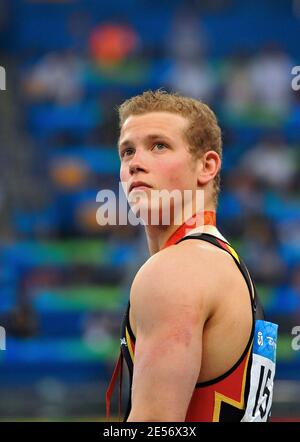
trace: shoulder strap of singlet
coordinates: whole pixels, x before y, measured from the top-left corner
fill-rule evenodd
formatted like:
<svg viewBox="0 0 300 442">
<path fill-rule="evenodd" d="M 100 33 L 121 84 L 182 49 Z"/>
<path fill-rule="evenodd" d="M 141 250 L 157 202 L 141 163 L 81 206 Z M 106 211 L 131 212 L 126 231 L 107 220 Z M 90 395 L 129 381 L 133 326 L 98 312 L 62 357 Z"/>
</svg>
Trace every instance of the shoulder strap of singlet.
<svg viewBox="0 0 300 442">
<path fill-rule="evenodd" d="M 123 370 L 123 354 L 121 350 L 120 351 L 119 356 L 114 368 L 114 370 L 108 387 L 106 391 L 106 395 L 105 399 L 106 403 L 106 421 L 108 422 L 110 418 L 110 414 L 111 400 L 117 379 L 119 378 L 119 387 L 118 408 L 119 422 L 121 418 L 122 393 Z"/>
</svg>

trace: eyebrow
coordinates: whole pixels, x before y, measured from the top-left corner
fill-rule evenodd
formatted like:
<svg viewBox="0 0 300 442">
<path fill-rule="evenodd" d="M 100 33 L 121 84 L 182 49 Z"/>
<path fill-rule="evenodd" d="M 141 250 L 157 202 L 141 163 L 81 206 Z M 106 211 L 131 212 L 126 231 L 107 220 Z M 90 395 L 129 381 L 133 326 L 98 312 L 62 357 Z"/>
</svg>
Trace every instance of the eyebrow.
<svg viewBox="0 0 300 442">
<path fill-rule="evenodd" d="M 150 134 L 145 137 L 144 140 L 149 141 L 153 141 L 159 139 L 165 139 L 171 142 L 171 139 L 167 136 L 163 134 Z M 121 148 L 128 146 L 132 146 L 134 144 L 130 139 L 126 139 L 119 144 L 118 145 L 118 150 L 120 151 Z"/>
</svg>

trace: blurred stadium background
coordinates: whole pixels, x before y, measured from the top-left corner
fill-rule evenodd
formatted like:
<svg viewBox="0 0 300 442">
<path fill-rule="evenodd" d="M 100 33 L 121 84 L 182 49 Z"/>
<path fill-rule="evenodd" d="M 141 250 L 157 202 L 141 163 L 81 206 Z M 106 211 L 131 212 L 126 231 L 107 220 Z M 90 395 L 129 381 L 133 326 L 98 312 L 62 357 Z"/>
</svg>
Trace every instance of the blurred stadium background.
<svg viewBox="0 0 300 442">
<path fill-rule="evenodd" d="M 130 283 L 137 268 L 148 257 L 144 233 L 138 228 L 101 228 L 96 222 L 96 193 L 102 189 L 118 190 L 117 119 L 115 107 L 125 99 L 146 89 L 162 87 L 199 98 L 211 105 L 216 112 L 223 130 L 224 150 L 222 189 L 218 212 L 218 224 L 244 258 L 254 277 L 268 317 L 280 324 L 277 376 L 273 410 L 273 420 L 294 420 L 300 417 L 300 352 L 292 349 L 292 328 L 300 322 L 300 93 L 292 90 L 291 66 L 300 65 L 300 0 L 200 0 L 196 1 L 164 0 L 11 0 L 0 2 L 0 65 L 6 67 L 7 91 L 0 91 L 0 266 L 0 325 L 7 329 L 6 351 L 0 351 L 0 420 L 96 420 L 104 417 L 104 393 L 118 349 L 119 322 L 128 298 Z"/>
</svg>

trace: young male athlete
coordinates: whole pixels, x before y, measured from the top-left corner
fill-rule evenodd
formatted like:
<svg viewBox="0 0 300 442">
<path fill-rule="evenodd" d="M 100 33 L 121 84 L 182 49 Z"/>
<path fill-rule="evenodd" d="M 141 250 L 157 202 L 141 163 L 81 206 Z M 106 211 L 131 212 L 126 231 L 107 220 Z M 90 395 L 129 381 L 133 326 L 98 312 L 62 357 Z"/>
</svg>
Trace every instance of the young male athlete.
<svg viewBox="0 0 300 442">
<path fill-rule="evenodd" d="M 122 370 L 123 357 L 128 365 L 130 380 L 129 401 L 125 421 L 266 421 L 270 415 L 275 369 L 277 326 L 264 320 L 253 282 L 242 260 L 216 227 L 216 211 L 222 151 L 221 132 L 214 114 L 208 106 L 196 100 L 160 91 L 148 91 L 125 102 L 119 107 L 120 123 L 119 152 L 121 163 L 120 176 L 122 182 L 128 185 L 128 199 L 141 194 L 140 204 L 148 203 L 149 211 L 166 210 L 163 205 L 154 206 L 151 194 L 154 190 L 181 191 L 189 190 L 192 196 L 188 203 L 194 216 L 189 219 L 182 219 L 182 224 L 175 223 L 176 217 L 171 217 L 169 225 L 152 225 L 150 221 L 145 225 L 150 257 L 138 272 L 132 284 L 129 302 L 122 327 L 121 353 L 107 392 L 107 412 L 116 379 Z M 204 207 L 196 213 L 197 189 L 204 192 Z"/>
</svg>

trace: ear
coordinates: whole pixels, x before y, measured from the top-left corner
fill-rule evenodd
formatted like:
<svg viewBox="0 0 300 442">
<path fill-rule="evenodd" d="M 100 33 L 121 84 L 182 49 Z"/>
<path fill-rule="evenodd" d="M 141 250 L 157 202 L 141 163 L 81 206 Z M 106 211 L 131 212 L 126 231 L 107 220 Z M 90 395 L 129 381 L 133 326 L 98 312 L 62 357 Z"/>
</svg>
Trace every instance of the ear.
<svg viewBox="0 0 300 442">
<path fill-rule="evenodd" d="M 211 150 L 206 152 L 197 160 L 198 162 L 197 169 L 198 167 L 197 180 L 197 184 L 201 187 L 214 179 L 221 167 L 221 160 L 219 154 L 216 152 Z"/>
</svg>

